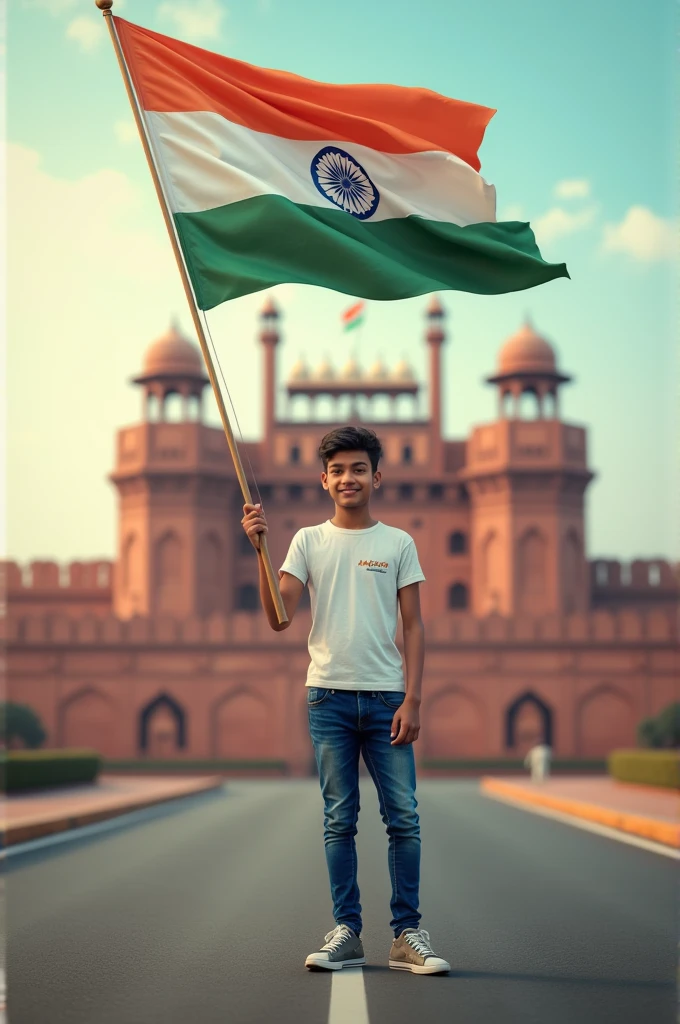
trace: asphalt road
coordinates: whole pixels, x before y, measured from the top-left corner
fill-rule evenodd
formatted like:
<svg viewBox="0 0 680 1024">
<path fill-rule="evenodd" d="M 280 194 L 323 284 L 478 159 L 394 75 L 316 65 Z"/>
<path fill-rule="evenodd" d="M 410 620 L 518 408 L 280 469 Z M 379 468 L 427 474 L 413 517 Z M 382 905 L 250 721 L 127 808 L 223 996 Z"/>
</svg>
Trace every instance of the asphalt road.
<svg viewBox="0 0 680 1024">
<path fill-rule="evenodd" d="M 304 970 L 303 960 L 332 926 L 322 835 L 322 804 L 316 780 L 232 782 L 222 792 L 158 810 L 146 822 L 9 861 L 6 870 L 7 913 L 8 1019 L 13 1024 L 328 1024 L 332 976 Z M 385 837 L 370 779 L 364 778 L 358 844 L 367 964 L 363 974 L 369 1024 L 676 1024 L 677 861 L 483 798 L 473 782 L 422 781 L 418 789 L 423 837 L 422 890 L 423 925 L 454 968 L 450 976 L 415 976 L 386 968 L 391 937 Z"/>
</svg>

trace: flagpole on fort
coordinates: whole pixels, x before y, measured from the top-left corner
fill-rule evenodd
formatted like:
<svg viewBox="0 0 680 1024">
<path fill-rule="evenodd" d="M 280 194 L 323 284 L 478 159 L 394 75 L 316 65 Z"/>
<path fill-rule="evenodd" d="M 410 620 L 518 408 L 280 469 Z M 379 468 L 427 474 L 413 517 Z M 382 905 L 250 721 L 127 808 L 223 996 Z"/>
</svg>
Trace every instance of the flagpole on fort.
<svg viewBox="0 0 680 1024">
<path fill-rule="evenodd" d="M 109 32 L 135 120 L 166 225 L 199 342 L 217 404 L 225 434 L 245 503 L 252 504 L 252 497 L 222 396 L 182 252 L 176 236 L 173 219 L 169 210 L 143 120 L 129 70 L 126 64 L 111 11 L 113 0 L 95 0 L 95 4 L 102 12 L 108 26 Z M 260 534 L 258 553 L 262 559 L 279 624 L 286 623 L 288 619 L 270 557 L 265 534 Z"/>
</svg>

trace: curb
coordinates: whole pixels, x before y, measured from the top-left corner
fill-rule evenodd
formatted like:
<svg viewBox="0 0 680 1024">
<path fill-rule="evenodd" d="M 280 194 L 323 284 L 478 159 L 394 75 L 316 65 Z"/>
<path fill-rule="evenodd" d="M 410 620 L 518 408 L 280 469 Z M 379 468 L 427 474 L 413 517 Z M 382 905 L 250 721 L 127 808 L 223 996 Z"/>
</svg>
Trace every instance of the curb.
<svg viewBox="0 0 680 1024">
<path fill-rule="evenodd" d="M 511 784 L 489 777 L 483 777 L 481 781 L 481 791 L 507 797 L 519 802 L 550 808 L 572 816 L 591 821 L 665 845 L 680 849 L 680 826 L 661 820 L 619 811 L 598 805 L 529 791 L 524 787 Z"/>
<path fill-rule="evenodd" d="M 25 819 L 14 823 L 7 822 L 2 834 L 2 848 L 92 824 L 156 805 L 222 788 L 225 780 L 221 777 L 214 777 L 191 789 L 157 796 L 153 798 L 130 799 L 122 803 L 99 809 L 65 814 L 58 814 L 48 818 Z"/>
</svg>

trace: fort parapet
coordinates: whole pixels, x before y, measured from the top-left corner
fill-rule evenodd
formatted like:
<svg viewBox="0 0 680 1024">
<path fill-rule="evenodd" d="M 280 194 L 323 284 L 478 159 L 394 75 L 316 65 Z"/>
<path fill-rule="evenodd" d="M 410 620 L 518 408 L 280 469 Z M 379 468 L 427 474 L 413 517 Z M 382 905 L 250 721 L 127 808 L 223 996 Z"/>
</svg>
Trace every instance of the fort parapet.
<svg viewBox="0 0 680 1024">
<path fill-rule="evenodd" d="M 0 562 L 0 574 L 1 586 L 11 611 L 18 615 L 30 609 L 30 615 L 36 615 L 63 612 L 74 618 L 90 615 L 102 617 L 111 614 L 114 566 L 111 560 L 101 560 L 77 561 L 63 564 L 53 561 L 35 560 L 23 565 L 13 561 Z"/>
<path fill-rule="evenodd" d="M 54 646 L 137 647 L 222 647 L 256 646 L 277 648 L 283 645 L 306 645 L 310 624 L 308 611 L 298 613 L 291 626 L 281 634 L 272 631 L 262 613 L 239 613 L 202 619 L 194 617 L 178 620 L 169 617 L 120 619 L 113 616 L 21 613 L 18 608 L 7 619 L 7 638 L 10 647 L 39 648 Z M 481 619 L 468 614 L 446 613 L 426 623 L 428 645 L 455 643 L 456 647 L 468 645 L 546 645 L 651 643 L 677 645 L 680 635 L 677 614 L 657 608 L 641 612 L 625 609 L 614 612 L 603 610 L 566 616 L 551 615 L 537 618 L 517 617 L 510 619 L 495 614 Z"/>
<path fill-rule="evenodd" d="M 652 606 L 656 608 L 663 607 L 670 611 L 677 607 L 680 600 L 680 582 L 679 567 L 663 559 L 636 560 L 627 563 L 617 560 L 595 559 L 590 562 L 590 578 L 591 608 L 596 609 L 608 609 L 614 611 L 623 607 L 641 611 Z"/>
</svg>

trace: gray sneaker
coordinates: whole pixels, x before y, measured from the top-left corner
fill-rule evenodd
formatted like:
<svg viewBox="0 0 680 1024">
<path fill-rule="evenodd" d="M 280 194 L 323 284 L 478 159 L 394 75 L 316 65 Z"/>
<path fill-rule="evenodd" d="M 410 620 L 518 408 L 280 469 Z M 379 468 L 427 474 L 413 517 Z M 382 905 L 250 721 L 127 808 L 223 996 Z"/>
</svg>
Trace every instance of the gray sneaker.
<svg viewBox="0 0 680 1024">
<path fill-rule="evenodd" d="M 339 925 L 325 936 L 325 943 L 320 950 L 309 955 L 305 962 L 305 966 L 311 970 L 336 970 L 351 966 L 362 966 L 366 962 L 362 943 L 360 938 L 347 925 Z"/>
<path fill-rule="evenodd" d="M 404 930 L 398 938 L 394 939 L 389 956 L 389 967 L 393 969 L 407 970 L 419 974 L 433 974 L 446 973 L 450 971 L 450 965 L 447 961 L 435 954 L 431 946 L 429 933 L 423 929 L 411 929 Z"/>
</svg>

